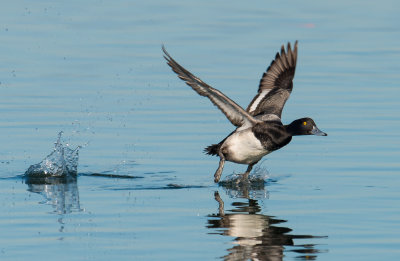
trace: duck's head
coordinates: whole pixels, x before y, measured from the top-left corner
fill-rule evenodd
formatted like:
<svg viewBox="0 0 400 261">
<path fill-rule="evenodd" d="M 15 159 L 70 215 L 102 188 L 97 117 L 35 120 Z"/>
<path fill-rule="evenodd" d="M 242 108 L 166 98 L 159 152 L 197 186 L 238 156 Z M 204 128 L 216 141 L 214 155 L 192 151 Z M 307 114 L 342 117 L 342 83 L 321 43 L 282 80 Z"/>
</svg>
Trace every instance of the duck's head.
<svg viewBox="0 0 400 261">
<path fill-rule="evenodd" d="M 318 129 L 318 128 L 315 123 L 311 118 L 305 117 L 307 118 L 303 118 L 295 120 L 291 123 L 288 125 L 286 125 L 286 129 L 292 136 L 301 135 L 312 135 L 323 136 L 327 136 L 327 134 Z"/>
</svg>

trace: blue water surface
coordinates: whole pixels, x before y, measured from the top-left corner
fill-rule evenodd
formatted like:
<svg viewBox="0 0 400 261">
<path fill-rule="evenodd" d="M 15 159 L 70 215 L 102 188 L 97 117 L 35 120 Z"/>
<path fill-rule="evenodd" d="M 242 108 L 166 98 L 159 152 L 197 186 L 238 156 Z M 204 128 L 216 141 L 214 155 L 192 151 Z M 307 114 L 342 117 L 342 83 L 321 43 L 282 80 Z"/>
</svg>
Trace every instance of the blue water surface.
<svg viewBox="0 0 400 261">
<path fill-rule="evenodd" d="M 400 37 L 399 2 L 391 0 L 375 1 L 189 1 L 20 1 L 3 1 L 0 14 L 0 260 L 347 260 L 396 260 L 400 258 L 400 149 L 400 64 Z M 162 57 L 161 44 L 165 45 L 170 54 L 186 68 L 245 107 L 255 95 L 260 78 L 283 43 L 299 40 L 299 52 L 293 92 L 285 107 L 282 118 L 285 123 L 304 116 L 311 116 L 328 137 L 295 137 L 288 146 L 267 156 L 256 167 L 267 177 L 265 185 L 247 188 L 214 185 L 213 176 L 219 159 L 203 154 L 203 148 L 222 139 L 235 128 L 207 99 L 199 96 L 174 75 Z M 31 165 L 39 162 L 51 152 L 60 130 L 65 144 L 81 146 L 77 179 L 39 182 L 25 180 L 20 177 Z M 245 171 L 246 166 L 227 162 L 223 177 Z"/>
</svg>

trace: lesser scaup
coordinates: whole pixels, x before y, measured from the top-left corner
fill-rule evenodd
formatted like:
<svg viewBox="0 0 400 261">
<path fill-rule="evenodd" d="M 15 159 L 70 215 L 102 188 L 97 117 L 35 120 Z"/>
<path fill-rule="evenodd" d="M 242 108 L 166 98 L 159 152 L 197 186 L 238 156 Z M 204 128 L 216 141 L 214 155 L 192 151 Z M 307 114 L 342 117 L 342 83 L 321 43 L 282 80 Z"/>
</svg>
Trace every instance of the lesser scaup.
<svg viewBox="0 0 400 261">
<path fill-rule="evenodd" d="M 205 148 L 205 152 L 210 155 L 218 155 L 220 158 L 219 166 L 214 175 L 214 182 L 219 182 L 224 166 L 225 160 L 241 164 L 247 164 L 248 167 L 242 178 L 247 178 L 254 165 L 264 156 L 287 145 L 291 141 L 292 136 L 303 135 L 312 135 L 327 136 L 327 134 L 319 130 L 314 121 L 310 118 L 304 118 L 298 119 L 287 125 L 283 125 L 281 121 L 281 116 L 282 110 L 292 90 L 297 58 L 297 40 L 292 51 L 290 43 L 288 43 L 286 52 L 283 44 L 279 55 L 279 51 L 275 58 L 261 78 L 257 94 L 245 110 L 220 91 L 211 87 L 200 79 L 192 74 L 175 61 L 168 53 L 164 46 L 161 46 L 168 64 L 174 72 L 200 95 L 209 98 L 213 104 L 219 108 L 236 128 L 235 130 L 219 143 L 211 145 Z"/>
</svg>

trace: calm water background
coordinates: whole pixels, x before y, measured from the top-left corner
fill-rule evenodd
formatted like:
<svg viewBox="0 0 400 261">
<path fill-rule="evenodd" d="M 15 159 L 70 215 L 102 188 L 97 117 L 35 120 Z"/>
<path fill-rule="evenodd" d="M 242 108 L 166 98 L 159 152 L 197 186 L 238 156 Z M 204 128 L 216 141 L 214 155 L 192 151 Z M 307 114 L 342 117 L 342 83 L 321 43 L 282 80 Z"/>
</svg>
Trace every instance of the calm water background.
<svg viewBox="0 0 400 261">
<path fill-rule="evenodd" d="M 0 10 L 0 178 L 0 260 L 213 260 L 221 258 L 240 260 L 256 256 L 264 260 L 316 259 L 321 260 L 397 260 L 400 256 L 400 152 L 400 102 L 400 26 L 398 1 L 236 1 L 116 1 L 3 1 Z M 259 166 L 270 178 L 264 189 L 251 193 L 253 200 L 238 197 L 239 192 L 214 185 L 212 176 L 219 160 L 202 154 L 204 147 L 221 139 L 234 128 L 209 101 L 197 95 L 171 72 L 162 57 L 161 44 L 165 44 L 170 54 L 191 71 L 245 107 L 255 94 L 261 76 L 282 43 L 299 39 L 299 52 L 294 91 L 283 112 L 284 122 L 310 115 L 329 137 L 297 137 L 285 148 L 268 156 Z M 62 129 L 65 141 L 75 146 L 81 145 L 77 182 L 27 185 L 20 177 L 30 165 L 38 162 L 51 152 L 58 133 Z M 228 163 L 223 176 L 244 171 L 246 166 Z M 134 179 L 97 177 L 93 173 L 139 177 Z"/>
</svg>

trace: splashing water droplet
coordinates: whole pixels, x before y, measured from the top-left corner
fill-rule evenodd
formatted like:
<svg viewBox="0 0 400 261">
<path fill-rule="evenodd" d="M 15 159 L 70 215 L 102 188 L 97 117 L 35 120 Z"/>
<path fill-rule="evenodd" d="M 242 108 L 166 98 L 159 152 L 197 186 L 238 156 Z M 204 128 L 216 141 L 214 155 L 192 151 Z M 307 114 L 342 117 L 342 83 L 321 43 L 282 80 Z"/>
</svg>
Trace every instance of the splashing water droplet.
<svg viewBox="0 0 400 261">
<path fill-rule="evenodd" d="M 268 197 L 268 193 L 265 186 L 269 178 L 269 174 L 266 168 L 262 167 L 256 167 L 253 172 L 249 175 L 247 179 L 243 178 L 243 174 L 232 174 L 227 176 L 224 180 L 219 183 L 220 186 L 224 188 L 229 196 L 233 198 L 243 198 L 260 199 Z"/>
<path fill-rule="evenodd" d="M 61 139 L 63 132 L 59 132 L 57 141 L 55 143 L 55 147 L 52 153 L 45 157 L 45 159 L 39 163 L 30 166 L 26 172 L 25 171 L 25 176 L 35 177 L 46 176 L 62 177 L 63 176 L 77 176 L 77 170 L 80 146 L 72 150 L 67 143 L 66 147 L 62 144 Z"/>
</svg>

